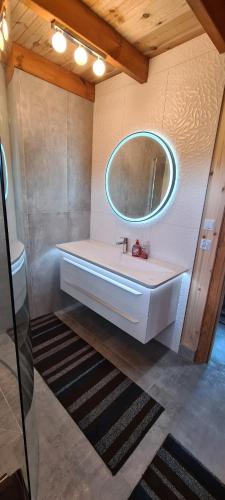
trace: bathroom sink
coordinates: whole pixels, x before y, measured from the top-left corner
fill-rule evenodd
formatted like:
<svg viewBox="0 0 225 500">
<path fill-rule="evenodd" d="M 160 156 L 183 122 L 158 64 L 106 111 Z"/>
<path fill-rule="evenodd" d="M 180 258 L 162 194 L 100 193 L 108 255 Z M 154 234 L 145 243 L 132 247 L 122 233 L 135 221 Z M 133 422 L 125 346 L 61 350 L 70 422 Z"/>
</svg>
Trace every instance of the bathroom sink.
<svg viewBox="0 0 225 500">
<path fill-rule="evenodd" d="M 134 257 L 130 254 L 122 254 L 120 248 L 95 240 L 81 240 L 83 241 L 72 242 L 56 245 L 62 251 L 73 256 L 80 258 L 103 268 L 111 271 L 150 288 L 156 287 L 184 273 L 187 270 L 179 266 L 164 262 L 160 260 L 150 258 L 146 260 Z"/>
<path fill-rule="evenodd" d="M 170 270 L 167 265 L 163 265 L 163 266 L 157 262 L 153 259 L 150 258 L 145 260 L 140 258 L 134 257 L 130 254 L 124 254 L 126 255 L 121 255 L 119 261 L 120 264 L 130 268 L 149 273 L 150 272 L 166 273 L 165 272 L 166 268 L 168 271 Z"/>
</svg>

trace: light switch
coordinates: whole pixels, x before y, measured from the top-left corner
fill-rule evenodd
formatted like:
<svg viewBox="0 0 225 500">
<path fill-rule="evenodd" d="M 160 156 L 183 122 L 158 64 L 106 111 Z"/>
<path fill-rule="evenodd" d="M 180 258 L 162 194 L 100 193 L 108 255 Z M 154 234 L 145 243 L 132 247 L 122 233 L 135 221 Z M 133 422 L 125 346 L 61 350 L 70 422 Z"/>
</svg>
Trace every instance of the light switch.
<svg viewBox="0 0 225 500">
<path fill-rule="evenodd" d="M 212 240 L 203 238 L 201 241 L 200 246 L 201 249 L 205 251 L 210 251 L 211 249 Z"/>
<path fill-rule="evenodd" d="M 204 224 L 204 230 L 209 230 L 214 231 L 215 227 L 215 220 L 213 219 L 205 219 Z"/>
</svg>

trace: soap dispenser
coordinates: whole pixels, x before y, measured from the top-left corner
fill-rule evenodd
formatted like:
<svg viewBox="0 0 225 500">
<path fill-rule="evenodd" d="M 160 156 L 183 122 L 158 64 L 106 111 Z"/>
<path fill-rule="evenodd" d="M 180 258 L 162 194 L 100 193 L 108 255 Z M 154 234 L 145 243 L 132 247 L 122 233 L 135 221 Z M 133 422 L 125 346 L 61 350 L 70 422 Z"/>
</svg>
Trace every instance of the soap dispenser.
<svg viewBox="0 0 225 500">
<path fill-rule="evenodd" d="M 137 239 L 135 244 L 132 247 L 132 256 L 136 257 L 140 257 L 141 255 L 141 251 L 142 251 L 140 243 L 138 239 Z"/>
</svg>

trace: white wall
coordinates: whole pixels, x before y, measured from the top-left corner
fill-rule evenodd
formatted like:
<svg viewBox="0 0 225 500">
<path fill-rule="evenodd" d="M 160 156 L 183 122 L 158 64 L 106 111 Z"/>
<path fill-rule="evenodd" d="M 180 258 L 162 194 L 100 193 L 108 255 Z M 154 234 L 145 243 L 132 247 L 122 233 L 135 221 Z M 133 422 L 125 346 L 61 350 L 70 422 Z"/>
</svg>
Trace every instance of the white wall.
<svg viewBox="0 0 225 500">
<path fill-rule="evenodd" d="M 153 59 L 150 64 L 149 78 L 147 84 L 141 85 L 125 75 L 121 74 L 96 86 L 96 99 L 94 107 L 94 116 L 92 174 L 91 238 L 114 244 L 120 236 L 128 236 L 132 245 L 136 237 L 150 242 L 152 257 L 186 266 L 189 272 L 184 280 L 176 323 L 160 336 L 161 341 L 173 349 L 178 351 L 190 280 L 203 207 L 225 80 L 225 57 L 218 54 L 207 35 L 203 35 Z M 173 202 L 164 214 L 152 222 L 137 225 L 120 220 L 112 211 L 105 196 L 104 179 L 107 160 L 114 147 L 125 135 L 139 130 L 149 130 L 160 134 L 169 141 L 176 153 L 179 175 L 178 188 Z"/>
</svg>

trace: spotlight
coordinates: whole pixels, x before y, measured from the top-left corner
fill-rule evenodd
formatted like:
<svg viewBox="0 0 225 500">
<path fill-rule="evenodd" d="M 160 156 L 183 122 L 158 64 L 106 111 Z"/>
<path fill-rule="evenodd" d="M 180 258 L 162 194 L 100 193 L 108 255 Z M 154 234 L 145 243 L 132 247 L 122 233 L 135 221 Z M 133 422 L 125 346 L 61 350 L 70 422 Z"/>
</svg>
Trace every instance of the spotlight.
<svg viewBox="0 0 225 500">
<path fill-rule="evenodd" d="M 82 46 L 78 46 L 75 51 L 74 54 L 74 59 L 77 64 L 81 66 L 84 66 L 87 62 L 88 58 L 88 54 L 86 49 Z"/>
<path fill-rule="evenodd" d="M 60 53 L 66 52 L 67 44 L 67 40 L 74 45 L 74 58 L 75 62 L 80 66 L 85 66 L 88 61 L 89 52 L 95 59 L 92 68 L 94 73 L 97 77 L 101 77 L 105 74 L 106 70 L 106 64 L 103 56 L 85 44 L 82 40 L 77 39 L 65 28 L 61 25 L 55 22 L 57 21 L 52 21 L 51 25 L 54 30 L 54 33 L 52 37 L 52 45 L 55 50 Z"/>
<path fill-rule="evenodd" d="M 101 59 L 99 57 L 98 60 L 97 58 L 93 64 L 93 71 L 95 75 L 99 77 L 103 76 L 106 70 L 105 62 Z"/>
<path fill-rule="evenodd" d="M 64 53 L 66 49 L 67 45 L 67 42 L 65 37 L 62 32 L 58 31 L 57 31 L 53 34 L 52 39 L 52 45 L 56 52 L 60 53 Z"/>
</svg>

